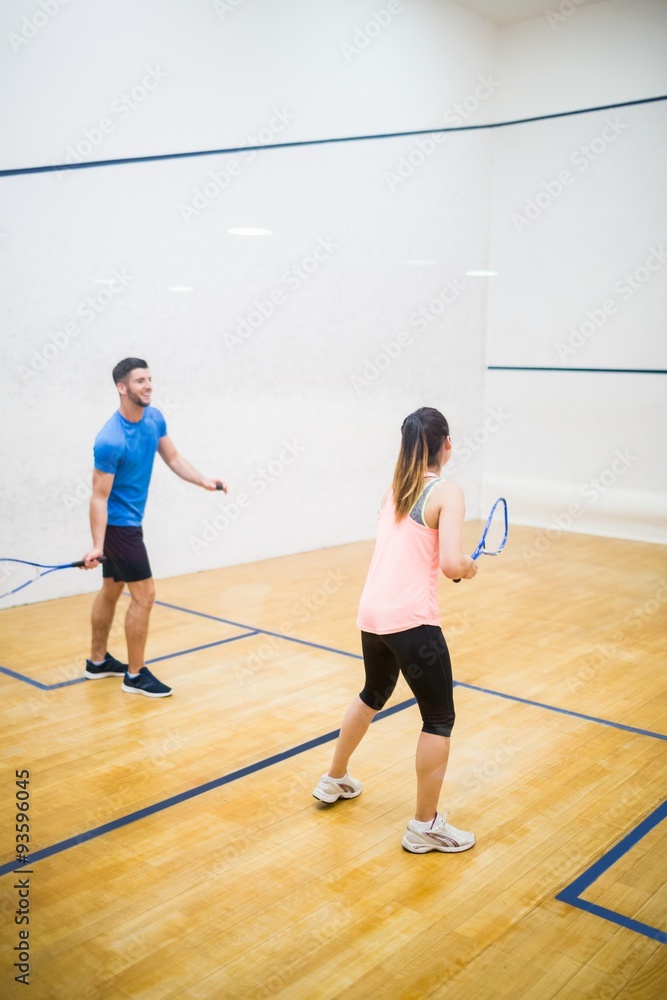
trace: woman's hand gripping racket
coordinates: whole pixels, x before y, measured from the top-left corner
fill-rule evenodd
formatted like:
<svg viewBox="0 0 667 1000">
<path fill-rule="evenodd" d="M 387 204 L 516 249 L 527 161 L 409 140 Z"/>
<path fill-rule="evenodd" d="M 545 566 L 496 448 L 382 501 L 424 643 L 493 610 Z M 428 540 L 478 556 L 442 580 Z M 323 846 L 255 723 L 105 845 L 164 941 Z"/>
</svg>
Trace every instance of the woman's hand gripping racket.
<svg viewBox="0 0 667 1000">
<path fill-rule="evenodd" d="M 3 573 L 0 578 L 3 582 L 9 579 L 10 575 L 17 572 L 21 574 L 23 581 L 17 586 L 1 594 L 0 599 L 7 597 L 21 590 L 38 579 L 55 571 L 71 568 L 82 568 L 86 565 L 83 560 L 62 564 L 43 564 L 17 559 L 0 559 L 0 569 Z M 9 564 L 20 566 L 19 570 L 10 570 Z M 97 562 L 104 562 L 107 557 L 99 556 Z M 25 576 L 30 576 L 26 581 Z"/>
<path fill-rule="evenodd" d="M 508 535 L 508 513 L 506 498 L 500 497 L 494 503 L 488 516 L 480 541 L 471 557 L 475 561 L 482 555 L 496 556 L 501 552 L 506 543 Z M 456 583 L 460 582 L 461 578 L 453 580 Z"/>
</svg>

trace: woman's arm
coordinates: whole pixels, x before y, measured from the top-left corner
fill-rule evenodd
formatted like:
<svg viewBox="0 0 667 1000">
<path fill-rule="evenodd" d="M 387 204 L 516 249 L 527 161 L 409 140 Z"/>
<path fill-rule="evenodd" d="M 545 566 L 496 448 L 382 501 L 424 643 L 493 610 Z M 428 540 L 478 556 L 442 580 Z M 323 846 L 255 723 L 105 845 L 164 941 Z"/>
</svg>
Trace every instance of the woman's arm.
<svg viewBox="0 0 667 1000">
<path fill-rule="evenodd" d="M 463 492 L 458 485 L 451 483 L 444 483 L 436 488 L 438 494 L 432 498 L 439 504 L 438 520 L 440 565 L 443 573 L 448 579 L 471 579 L 476 575 L 478 568 L 476 562 L 463 552 L 462 530 L 465 513 L 465 501 Z"/>
</svg>

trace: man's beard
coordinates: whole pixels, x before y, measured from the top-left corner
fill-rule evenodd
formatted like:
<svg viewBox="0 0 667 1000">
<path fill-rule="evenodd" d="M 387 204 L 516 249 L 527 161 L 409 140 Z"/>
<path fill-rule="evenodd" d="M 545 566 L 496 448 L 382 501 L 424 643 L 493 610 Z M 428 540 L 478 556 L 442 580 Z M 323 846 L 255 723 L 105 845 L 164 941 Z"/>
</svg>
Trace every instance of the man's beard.
<svg viewBox="0 0 667 1000">
<path fill-rule="evenodd" d="M 145 401 L 139 396 L 133 392 L 128 388 L 126 393 L 129 400 L 140 407 L 144 408 L 150 405 L 150 399 L 147 401 Z"/>
</svg>

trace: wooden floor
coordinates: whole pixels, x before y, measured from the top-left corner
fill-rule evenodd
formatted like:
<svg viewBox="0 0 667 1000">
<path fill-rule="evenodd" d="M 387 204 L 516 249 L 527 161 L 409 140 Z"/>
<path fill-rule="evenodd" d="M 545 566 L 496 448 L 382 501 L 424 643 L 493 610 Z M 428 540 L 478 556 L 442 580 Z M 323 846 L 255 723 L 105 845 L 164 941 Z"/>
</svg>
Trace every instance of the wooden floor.
<svg viewBox="0 0 667 1000">
<path fill-rule="evenodd" d="M 331 736 L 362 679 L 355 611 L 372 547 L 364 543 L 159 582 L 148 652 L 155 674 L 175 687 L 172 699 L 156 700 L 122 694 L 118 679 L 81 682 L 91 597 L 72 598 L 0 612 L 1 647 L 0 918 L 0 996 L 78 1000 L 251 1000 L 255 998 L 372 1000 L 660 998 L 667 996 L 667 915 L 667 824 L 656 811 L 666 796 L 667 717 L 666 682 L 667 552 L 659 546 L 514 527 L 502 557 L 484 560 L 476 581 L 455 586 L 442 580 L 441 605 L 456 678 L 457 721 L 442 803 L 454 824 L 476 832 L 477 846 L 465 854 L 416 856 L 401 851 L 401 836 L 413 813 L 415 744 L 420 725 L 413 705 L 375 721 L 350 770 L 365 784 L 361 797 L 326 808 L 310 796 L 331 755 Z M 27 875 L 14 875 L 15 770 L 29 769 L 32 860 Z M 20 877 L 29 878 L 30 990 L 14 981 Z M 619 857 L 581 888 L 567 889 L 619 843 Z M 399 706 L 411 696 L 402 680 L 390 704 Z M 110 649 L 123 657 L 122 629 L 117 629 Z M 472 546 L 480 525 L 468 524 L 466 541 Z M 648 817 L 645 835 L 625 840 Z"/>
</svg>

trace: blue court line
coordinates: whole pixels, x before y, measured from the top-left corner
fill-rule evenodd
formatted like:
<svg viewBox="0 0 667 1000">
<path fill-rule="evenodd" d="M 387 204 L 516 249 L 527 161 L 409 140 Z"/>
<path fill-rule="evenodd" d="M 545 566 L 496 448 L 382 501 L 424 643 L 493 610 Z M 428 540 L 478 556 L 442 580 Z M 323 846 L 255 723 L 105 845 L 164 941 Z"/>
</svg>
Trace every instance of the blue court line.
<svg viewBox="0 0 667 1000">
<path fill-rule="evenodd" d="M 190 790 L 37 852 L 30 856 L 29 863 L 51 856 L 158 812 L 217 787 L 226 784 L 337 738 L 339 729 L 308 742 Z M 628 845 L 602 868 L 603 862 L 614 853 L 610 851 L 577 880 L 555 897 L 560 900 L 661 942 L 667 941 L 667 934 L 655 928 L 579 898 L 579 893 L 587 887 L 622 854 L 664 817 L 662 810 L 667 809 L 667 802 L 629 834 L 618 846 Z M 459 681 L 453 681 L 456 686 L 565 715 L 650 737 L 667 740 L 665 735 L 618 723 Z M 362 660 L 360 655 L 263 629 L 254 629 L 248 625 L 163 602 L 157 601 L 161 606 L 249 630 L 242 635 L 160 658 L 164 659 L 257 634 L 264 634 L 311 647 Z M 378 713 L 373 721 L 385 718 L 416 704 L 416 699 L 412 698 Z M 0 876 L 9 872 L 21 872 L 14 861 L 0 866 Z M 0 667 L 5 673 L 41 687 L 45 686 Z M 582 880 L 588 875 L 585 885 Z"/>
<path fill-rule="evenodd" d="M 548 366 L 532 366 L 488 365 L 486 370 L 493 371 L 528 371 L 561 372 L 600 373 L 646 374 L 654 374 L 663 375 L 667 374 L 667 370 L 649 369 L 610 368 Z"/>
<path fill-rule="evenodd" d="M 155 601 L 157 605 L 188 614 L 247 630 L 244 634 L 188 650 L 147 661 L 151 663 L 192 652 L 255 635 L 266 635 L 306 646 L 359 660 L 363 659 L 362 655 L 287 635 L 279 632 L 258 628 L 242 623 L 161 601 Z M 459 681 L 454 681 L 454 686 L 468 689 L 572 717 L 653 738 L 667 740 L 667 735 L 588 715 L 568 709 L 555 706 Z M 44 690 L 48 690 L 81 682 L 84 677 L 50 686 L 32 680 L 1 666 L 0 670 L 17 679 L 25 681 Z"/>
<path fill-rule="evenodd" d="M 455 132 L 463 132 L 498 128 L 610 110 L 639 105 L 655 103 L 667 100 L 667 95 L 653 97 L 600 106 L 572 110 L 498 122 L 453 126 L 379 134 L 335 137 L 250 146 L 235 147 L 121 158 L 117 159 L 66 164 L 48 165 L 0 170 L 0 177 L 121 165 L 236 153 L 261 152 L 278 149 L 295 148 L 351 142 L 368 141 Z"/>
<path fill-rule="evenodd" d="M 667 943 L 667 932 L 663 931 L 581 898 L 581 894 L 587 890 L 601 875 L 609 869 L 649 832 L 667 817 L 667 799 L 633 830 L 556 896 L 557 900 L 562 901 L 608 920 L 621 926 L 663 943 Z"/>
<path fill-rule="evenodd" d="M 571 710 L 508 694 L 481 687 L 476 685 L 455 681 L 455 686 L 461 687 L 524 704 L 544 709 L 587 721 L 608 726 L 641 735 L 663 740 L 667 740 L 667 735 L 588 715 Z"/>
<path fill-rule="evenodd" d="M 258 630 L 251 630 L 243 634 L 216 641 L 196 647 L 157 657 L 146 661 L 146 665 L 159 662 L 191 653 L 200 651 L 239 640 L 245 638 L 258 634 Z"/>
<path fill-rule="evenodd" d="M 232 642 L 258 634 L 258 630 L 251 630 L 246 633 L 187 649 L 146 660 L 147 665 L 199 651 L 212 648 L 220 645 Z M 89 680 L 84 675 L 73 679 L 49 685 L 37 681 L 3 666 L 0 666 L 0 671 L 13 678 L 22 681 L 45 691 L 49 691 L 81 683 Z"/>
<path fill-rule="evenodd" d="M 45 685 L 28 677 L 1 665 L 0 667 L 0 671 L 10 677 L 38 688 L 42 690 L 48 690 L 58 686 L 67 686 L 67 685 L 79 682 L 80 678 L 70 681 L 63 682 L 59 685 Z"/>
<path fill-rule="evenodd" d="M 259 628 L 201 612 L 156 600 L 156 604 L 170 609 L 197 616 L 245 629 L 254 629 L 255 633 L 274 637 L 310 647 L 360 660 L 364 658 L 359 654 L 351 653 L 347 651 L 301 639 L 277 632 Z"/>
<path fill-rule="evenodd" d="M 335 730 L 286 750 L 195 787 L 73 837 L 67 839 L 31 854 L 25 864 L 32 866 L 35 862 L 63 852 L 71 848 L 126 826 L 134 822 L 156 814 L 188 800 L 262 770 L 326 743 L 334 740 L 338 737 L 340 730 Z M 388 709 L 378 712 L 372 722 L 388 717 L 416 704 L 415 698 L 411 698 Z M 21 865 L 15 861 L 0 865 L 0 876 L 12 872 L 20 873 Z"/>
</svg>

